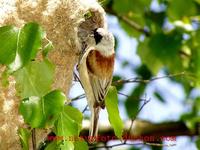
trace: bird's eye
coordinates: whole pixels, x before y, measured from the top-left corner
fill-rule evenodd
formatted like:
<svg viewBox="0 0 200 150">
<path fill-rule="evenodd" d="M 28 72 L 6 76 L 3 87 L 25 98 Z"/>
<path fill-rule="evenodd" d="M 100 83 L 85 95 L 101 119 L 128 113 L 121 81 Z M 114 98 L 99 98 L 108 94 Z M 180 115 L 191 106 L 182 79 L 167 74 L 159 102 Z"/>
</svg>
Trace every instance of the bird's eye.
<svg viewBox="0 0 200 150">
<path fill-rule="evenodd" d="M 98 29 L 97 27 L 94 31 L 94 36 L 96 44 L 98 44 L 102 39 L 102 35 L 99 34 L 99 32 L 97 32 L 97 28 Z"/>
</svg>

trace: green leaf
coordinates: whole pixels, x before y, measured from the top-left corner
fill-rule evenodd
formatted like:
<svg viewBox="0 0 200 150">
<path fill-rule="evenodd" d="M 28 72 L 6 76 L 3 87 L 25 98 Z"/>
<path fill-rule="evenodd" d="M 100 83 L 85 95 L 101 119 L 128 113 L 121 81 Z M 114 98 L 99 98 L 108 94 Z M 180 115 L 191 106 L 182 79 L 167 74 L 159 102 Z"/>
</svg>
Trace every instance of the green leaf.
<svg viewBox="0 0 200 150">
<path fill-rule="evenodd" d="M 78 109 L 74 108 L 71 106 L 65 106 L 63 111 L 60 114 L 58 119 L 55 123 L 55 130 L 56 135 L 60 136 L 64 136 L 68 138 L 68 137 L 73 136 L 78 136 L 79 134 L 82 122 L 82 114 Z"/>
<path fill-rule="evenodd" d="M 108 93 L 106 97 L 105 102 L 106 108 L 108 112 L 109 120 L 111 124 L 114 129 L 115 135 L 119 138 L 123 137 L 122 136 L 123 130 L 123 122 L 120 116 L 118 108 L 118 100 L 117 91 L 115 87 L 113 86 L 112 85 L 109 89 Z"/>
<path fill-rule="evenodd" d="M 75 145 L 74 150 L 89 150 L 88 144 L 84 141 L 75 141 L 74 145 L 74 147 Z"/>
<path fill-rule="evenodd" d="M 14 61 L 16 55 L 17 41 L 18 34 L 19 30 L 16 28 L 12 26 L 3 26 L 5 27 L 0 27 L 0 62 L 1 64 L 5 64 L 7 65 Z"/>
<path fill-rule="evenodd" d="M 73 107 L 69 106 L 65 106 L 65 109 L 64 110 L 67 115 L 78 124 L 78 132 L 80 132 L 82 126 L 82 122 L 83 118 L 82 113 L 77 109 Z"/>
<path fill-rule="evenodd" d="M 145 12 L 145 9 L 150 7 L 151 1 L 152 0 L 142 0 L 138 1 L 128 0 L 119 0 L 115 1 L 113 5 L 113 9 L 118 13 L 122 14 L 126 14 L 132 12 L 133 12 L 133 15 L 140 15 L 140 14 Z"/>
<path fill-rule="evenodd" d="M 200 97 L 196 97 L 198 98 L 194 99 L 193 107 L 192 108 L 192 112 L 184 114 L 181 116 L 181 119 L 186 123 L 187 127 L 191 129 L 192 130 L 196 130 L 196 128 L 200 121 L 200 115 L 199 117 L 200 111 Z"/>
<path fill-rule="evenodd" d="M 157 73 L 162 66 L 162 63 L 160 59 L 159 59 L 152 53 L 150 48 L 148 44 L 149 44 L 149 39 L 147 39 L 144 41 L 139 43 L 138 46 L 138 50 L 137 52 L 141 59 L 143 63 L 147 66 L 149 70 L 151 70 L 153 74 L 157 74 Z"/>
<path fill-rule="evenodd" d="M 26 64 L 26 63 L 32 59 L 34 59 L 37 53 L 37 52 L 41 47 L 41 43 L 44 36 L 44 34 L 40 26 L 36 23 L 28 23 L 22 28 L 20 32 L 19 39 L 18 47 L 17 51 L 21 59 L 22 66 Z"/>
<path fill-rule="evenodd" d="M 151 72 L 146 65 L 143 64 L 136 69 L 136 74 L 137 72 L 138 76 L 142 78 L 142 80 L 148 80 L 152 77 L 152 73 Z"/>
<path fill-rule="evenodd" d="M 138 1 L 128 0 L 116 0 L 118 1 L 114 1 L 113 4 L 112 9 L 120 16 L 127 17 L 125 18 L 129 20 L 129 22 L 132 22 L 133 20 L 133 24 L 137 24 L 143 28 L 145 24 L 144 15 L 147 9 L 148 10 L 150 8 L 151 0 L 142 0 Z M 133 27 L 125 21 L 122 20 L 124 19 L 120 19 L 120 24 L 125 31 L 126 31 L 129 36 L 139 37 L 141 34 L 141 33 L 133 29 Z"/>
<path fill-rule="evenodd" d="M 73 142 L 69 141 L 62 141 L 62 144 L 58 145 L 60 146 L 60 150 L 74 150 L 74 146 Z"/>
<path fill-rule="evenodd" d="M 56 90 L 49 93 L 43 97 L 41 98 L 33 96 L 30 97 L 22 100 L 22 101 L 20 104 L 19 111 L 20 113 L 23 117 L 26 123 L 30 124 L 32 128 L 44 127 L 51 126 L 55 121 L 58 117 L 59 115 L 62 111 L 64 106 L 64 102 L 66 98 L 64 94 L 60 91 L 58 90 Z"/>
<path fill-rule="evenodd" d="M 29 139 L 31 135 L 31 132 L 27 129 L 23 128 L 19 128 L 18 130 L 18 134 L 20 138 L 21 145 L 23 150 L 29 150 Z"/>
<path fill-rule="evenodd" d="M 43 96 L 50 90 L 52 82 L 53 82 L 54 66 L 52 63 L 47 60 L 45 60 L 41 62 L 31 62 L 24 67 L 14 73 L 14 74 L 16 81 L 16 88 L 21 98 L 26 98 L 32 96 L 37 96 L 41 97 Z"/>
<path fill-rule="evenodd" d="M 198 137 L 198 139 L 196 141 L 196 145 L 197 149 L 200 149 L 200 137 Z"/>
<path fill-rule="evenodd" d="M 121 76 L 117 75 L 114 75 L 113 78 L 113 82 L 115 82 L 121 79 Z M 121 91 L 119 90 L 123 89 L 124 85 L 122 84 L 116 84 L 117 91 Z"/>
<path fill-rule="evenodd" d="M 175 30 L 169 33 L 158 33 L 151 36 L 151 38 L 147 39 L 143 42 L 140 43 L 138 47 L 138 53 L 142 60 L 144 64 L 146 64 L 151 71 L 155 74 L 157 74 L 157 73 L 161 67 L 169 67 L 167 68 L 171 71 L 169 72 L 178 72 L 182 71 L 182 64 L 179 52 L 181 48 L 182 42 L 182 35 Z"/>
<path fill-rule="evenodd" d="M 59 150 L 59 146 L 56 141 L 51 142 L 50 145 L 49 143 L 45 149 L 46 150 Z"/>
<path fill-rule="evenodd" d="M 154 91 L 154 95 L 160 102 L 164 103 L 165 102 L 164 98 L 159 94 L 161 93 L 155 92 Z"/>
<path fill-rule="evenodd" d="M 47 150 L 74 150 L 74 146 L 73 142 L 69 141 L 63 141 L 65 140 L 61 141 L 63 140 L 57 140 L 59 141 L 54 141 L 47 145 L 48 146 L 44 149 Z"/>
<path fill-rule="evenodd" d="M 170 19 L 175 20 L 179 20 L 183 19 L 183 17 L 189 16 L 196 15 L 197 8 L 195 6 L 194 0 L 187 0 L 187 3 L 185 3 L 181 0 L 169 0 L 170 2 L 168 7 L 167 10 L 168 15 Z"/>
<path fill-rule="evenodd" d="M 131 118 L 136 117 L 138 113 L 140 101 L 140 98 L 143 94 L 145 89 L 145 85 L 143 84 L 139 84 L 132 92 L 128 98 L 126 99 L 125 104 L 128 115 Z"/>
</svg>

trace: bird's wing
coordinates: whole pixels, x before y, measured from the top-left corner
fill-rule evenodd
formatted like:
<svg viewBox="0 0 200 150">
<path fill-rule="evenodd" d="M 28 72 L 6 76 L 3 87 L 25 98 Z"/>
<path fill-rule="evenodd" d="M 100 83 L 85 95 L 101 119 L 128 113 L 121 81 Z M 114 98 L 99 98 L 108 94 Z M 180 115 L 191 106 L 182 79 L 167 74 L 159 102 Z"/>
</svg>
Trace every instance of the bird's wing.
<svg viewBox="0 0 200 150">
<path fill-rule="evenodd" d="M 93 51 L 90 51 L 87 57 L 86 64 L 87 66 L 90 83 L 92 88 L 95 100 L 94 104 L 93 105 L 97 107 L 98 106 L 104 108 L 104 100 L 106 95 L 108 91 L 108 89 L 112 81 L 112 76 L 114 65 L 114 54 L 108 57 L 109 56 L 103 56 L 100 52 L 96 50 L 91 50 Z"/>
<path fill-rule="evenodd" d="M 102 79 L 98 77 L 91 73 L 89 73 L 90 82 L 94 95 L 95 100 L 94 107 L 95 107 L 99 106 L 103 108 L 105 107 L 104 100 L 107 93 L 110 85 L 111 85 L 112 80 L 112 76 L 111 76 L 108 78 L 102 78 Z"/>
</svg>

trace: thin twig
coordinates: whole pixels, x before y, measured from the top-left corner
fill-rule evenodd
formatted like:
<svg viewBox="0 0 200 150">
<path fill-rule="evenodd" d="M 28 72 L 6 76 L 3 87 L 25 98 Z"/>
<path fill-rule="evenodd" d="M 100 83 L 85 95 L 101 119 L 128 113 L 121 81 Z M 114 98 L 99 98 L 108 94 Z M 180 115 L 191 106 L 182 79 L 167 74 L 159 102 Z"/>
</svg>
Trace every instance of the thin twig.
<svg viewBox="0 0 200 150">
<path fill-rule="evenodd" d="M 146 94 L 145 96 L 145 100 L 141 107 L 139 109 L 136 115 L 137 116 L 132 117 L 131 122 L 130 128 L 129 129 L 127 133 L 128 134 L 130 134 L 131 130 L 133 126 L 133 124 L 136 118 L 141 111 L 144 107 L 146 104 L 150 102 L 150 98 L 148 99 L 146 99 Z M 128 139 L 125 139 L 124 142 L 124 144 L 126 144 Z"/>
<path fill-rule="evenodd" d="M 128 98 L 130 96 L 123 93 L 119 92 L 118 92 L 118 94 L 124 96 Z"/>
<path fill-rule="evenodd" d="M 120 143 L 112 145 L 97 146 L 89 146 L 89 149 L 93 149 L 104 148 L 111 148 L 121 146 L 126 146 L 124 145 L 129 146 L 142 146 L 147 145 L 161 147 L 169 147 L 176 146 L 175 142 L 174 144 L 167 144 L 153 143 L 144 142 L 140 142 L 138 143 Z"/>
<path fill-rule="evenodd" d="M 82 113 L 83 113 L 88 110 L 88 105 L 85 105 L 87 106 L 83 109 Z"/>
<path fill-rule="evenodd" d="M 144 144 L 152 146 L 163 147 L 169 147 L 176 146 L 176 144 L 175 143 L 171 144 L 165 144 L 155 143 L 151 143 L 145 142 Z"/>
<path fill-rule="evenodd" d="M 82 95 L 79 95 L 71 99 L 71 101 L 74 101 L 79 100 L 85 98 L 85 94 L 80 94 Z"/>
<path fill-rule="evenodd" d="M 146 101 L 146 99 L 137 97 L 130 97 L 133 99 L 136 99 L 140 101 Z M 130 96 L 121 92 L 118 92 L 118 94 L 123 96 L 127 98 L 129 98 Z"/>
<path fill-rule="evenodd" d="M 121 79 L 113 82 L 112 85 L 116 86 L 114 85 L 116 85 L 128 83 L 134 83 L 132 82 L 138 83 L 142 83 L 146 84 L 153 81 L 160 79 L 166 78 L 170 78 L 180 76 L 185 75 L 185 72 L 181 72 L 181 73 L 174 74 L 162 76 L 160 77 L 154 77 L 148 80 L 144 80 L 137 78 L 133 78 L 122 80 Z"/>
<path fill-rule="evenodd" d="M 32 144 L 33 150 L 36 150 L 36 129 L 34 127 L 31 132 L 32 134 Z"/>
</svg>

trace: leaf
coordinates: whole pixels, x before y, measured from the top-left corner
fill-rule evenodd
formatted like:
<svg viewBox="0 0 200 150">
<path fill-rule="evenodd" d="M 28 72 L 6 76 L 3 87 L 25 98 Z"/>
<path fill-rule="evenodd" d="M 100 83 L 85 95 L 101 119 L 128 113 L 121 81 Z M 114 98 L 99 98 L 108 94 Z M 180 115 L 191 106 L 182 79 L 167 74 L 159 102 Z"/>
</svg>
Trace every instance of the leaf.
<svg viewBox="0 0 200 150">
<path fill-rule="evenodd" d="M 175 30 L 169 33 L 158 33 L 151 36 L 151 38 L 147 39 L 143 42 L 140 43 L 138 47 L 138 53 L 142 60 L 144 64 L 146 64 L 151 71 L 155 74 L 163 67 L 166 66 L 170 71 L 171 72 L 175 72 L 182 71 L 182 64 L 179 52 L 181 48 L 182 42 L 182 35 L 177 31 Z"/>
<path fill-rule="evenodd" d="M 196 145 L 197 149 L 200 149 L 200 137 L 198 137 L 196 141 Z"/>
<path fill-rule="evenodd" d="M 115 82 L 121 79 L 121 76 L 117 75 L 114 75 L 113 78 L 113 82 Z M 117 91 L 121 91 L 119 90 L 123 89 L 124 85 L 122 84 L 116 84 Z"/>
<path fill-rule="evenodd" d="M 128 0 L 116 0 L 118 1 L 114 1 L 113 4 L 112 9 L 120 16 L 126 17 L 130 22 L 134 22 L 131 24 L 137 24 L 143 28 L 145 24 L 144 15 L 147 9 L 148 10 L 150 7 L 151 1 L 149 0 L 142 0 L 138 1 Z M 122 27 L 126 32 L 129 36 L 138 37 L 142 34 L 141 33 L 137 31 L 134 30 L 132 26 L 122 19 L 120 19 L 119 22 Z"/>
<path fill-rule="evenodd" d="M 14 73 L 14 74 L 16 81 L 16 88 L 21 98 L 26 98 L 32 96 L 36 96 L 41 97 L 45 95 L 50 89 L 53 81 L 54 68 L 55 68 L 53 64 L 47 60 L 45 60 L 41 62 L 31 62 L 24 67 Z"/>
<path fill-rule="evenodd" d="M 69 141 L 59 140 L 55 141 L 54 141 L 47 145 L 48 146 L 44 149 L 47 150 L 74 150 L 74 146 L 73 142 Z"/>
<path fill-rule="evenodd" d="M 187 3 L 185 3 L 181 0 L 170 0 L 170 1 L 169 5 L 167 9 L 168 17 L 172 20 L 179 20 L 183 19 L 183 17 L 189 16 L 196 15 L 197 11 L 197 8 L 195 6 L 194 0 L 187 0 Z M 186 10 L 187 8 L 187 12 Z"/>
<path fill-rule="evenodd" d="M 139 84 L 132 92 L 128 98 L 126 99 L 125 104 L 128 115 L 131 118 L 136 117 L 138 113 L 140 101 L 140 97 L 141 97 L 145 89 L 145 85 L 143 84 Z"/>
<path fill-rule="evenodd" d="M 59 150 L 59 146 L 56 141 L 51 142 L 50 145 L 49 143 L 45 149 L 46 150 Z"/>
<path fill-rule="evenodd" d="M 109 120 L 111 124 L 114 129 L 115 135 L 119 138 L 123 137 L 122 136 L 123 130 L 123 121 L 121 119 L 118 108 L 118 100 L 117 91 L 115 87 L 113 86 L 112 85 L 109 89 L 108 93 L 105 100 L 106 110 L 107 108 Z"/>
<path fill-rule="evenodd" d="M 74 150 L 89 150 L 88 144 L 83 140 L 84 141 L 75 141 L 74 145 L 74 147 L 75 145 Z"/>
<path fill-rule="evenodd" d="M 29 139 L 31 135 L 31 132 L 27 129 L 23 128 L 19 128 L 18 130 L 18 134 L 20 138 L 21 145 L 23 150 L 29 150 Z"/>
<path fill-rule="evenodd" d="M 21 60 L 22 66 L 26 64 L 32 59 L 36 57 L 37 52 L 41 46 L 42 39 L 44 35 L 44 34 L 40 26 L 36 23 L 27 23 L 21 30 L 19 36 L 18 47 L 17 51 L 19 55 Z"/>
<path fill-rule="evenodd" d="M 82 122 L 82 114 L 78 109 L 74 108 L 71 106 L 65 106 L 63 111 L 60 114 L 58 119 L 55 123 L 55 132 L 57 136 L 63 136 L 67 137 L 74 136 L 78 136 L 79 134 Z"/>
<path fill-rule="evenodd" d="M 16 55 L 17 43 L 17 39 L 19 30 L 16 28 L 12 26 L 3 26 L 5 27 L 0 27 L 0 46 L 1 44 L 0 49 L 0 62 L 1 64 L 5 64 L 7 65 L 14 61 Z"/>
<path fill-rule="evenodd" d="M 182 115 L 181 118 L 186 124 L 188 128 L 190 128 L 192 130 L 196 130 L 198 123 L 199 125 L 200 119 L 200 115 L 199 117 L 200 111 L 200 97 L 196 97 L 198 98 L 194 99 L 193 108 L 192 106 L 192 111 L 188 113 Z"/>
<path fill-rule="evenodd" d="M 160 102 L 164 103 L 165 102 L 164 98 L 159 94 L 161 93 L 155 92 L 154 91 L 154 95 Z"/>
<path fill-rule="evenodd" d="M 44 36 L 44 33 L 41 28 L 37 23 L 28 23 L 20 30 L 19 31 L 17 39 L 16 55 L 15 59 L 9 66 L 11 72 L 13 72 L 17 70 L 27 64 L 30 60 L 34 59 L 39 49 L 40 47 L 41 49 L 41 43 Z"/>
<path fill-rule="evenodd" d="M 63 110 L 60 114 L 58 119 L 55 123 L 55 130 L 56 136 L 64 137 L 63 138 L 62 144 L 59 144 L 60 149 L 65 150 L 74 150 L 74 144 L 68 139 L 73 138 L 74 140 L 74 138 L 79 136 L 79 134 L 81 127 L 83 117 L 81 112 L 77 109 L 67 105 L 68 106 L 65 106 Z"/>
<path fill-rule="evenodd" d="M 63 141 L 62 144 L 59 145 L 60 147 L 59 146 L 60 150 L 74 150 L 74 146 L 73 142 L 69 141 Z"/>
<path fill-rule="evenodd" d="M 144 40 L 146 41 L 141 42 L 138 44 L 138 48 L 137 52 L 140 57 L 142 61 L 148 68 L 153 74 L 157 74 L 157 73 L 162 66 L 162 64 L 161 60 L 156 57 L 151 51 L 151 50 L 148 45 L 149 43 L 149 39 Z"/>
<path fill-rule="evenodd" d="M 67 115 L 75 121 L 78 125 L 78 132 L 80 132 L 82 126 L 82 122 L 83 118 L 82 113 L 77 109 L 73 107 L 69 106 L 65 106 L 65 109 L 64 110 Z"/>
<path fill-rule="evenodd" d="M 139 76 L 143 79 L 141 80 L 148 80 L 152 77 L 152 73 L 151 72 L 146 65 L 143 64 L 137 68 L 136 71 L 136 72 L 138 75 Z"/>
<path fill-rule="evenodd" d="M 19 111 L 20 113 L 23 117 L 26 123 L 30 124 L 31 127 L 34 128 L 51 126 L 55 121 L 58 117 L 58 116 L 62 111 L 64 106 L 64 102 L 66 98 L 64 94 L 60 91 L 58 90 L 56 90 L 49 93 L 43 97 L 42 98 L 33 96 L 30 97 L 22 100 L 22 101 L 20 104 Z"/>
</svg>

